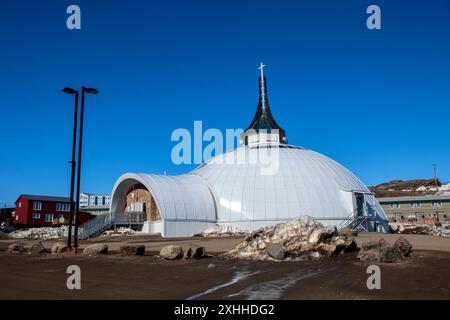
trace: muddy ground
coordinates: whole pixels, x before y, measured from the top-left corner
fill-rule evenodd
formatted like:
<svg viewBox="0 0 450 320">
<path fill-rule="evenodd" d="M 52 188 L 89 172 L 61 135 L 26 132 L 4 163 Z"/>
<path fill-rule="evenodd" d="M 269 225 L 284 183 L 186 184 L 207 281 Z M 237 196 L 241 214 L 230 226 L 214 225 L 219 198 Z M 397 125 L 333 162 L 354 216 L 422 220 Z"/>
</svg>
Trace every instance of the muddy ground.
<svg viewBox="0 0 450 320">
<path fill-rule="evenodd" d="M 450 277 L 446 274 L 450 261 L 450 245 L 446 251 L 449 239 L 442 240 L 436 237 L 432 239 L 427 236 L 414 236 L 413 240 L 418 243 L 424 242 L 428 247 L 435 240 L 445 249 L 440 251 L 420 250 L 414 251 L 411 258 L 404 264 L 379 264 L 381 268 L 381 290 L 368 290 L 366 286 L 368 264 L 364 264 L 358 261 L 355 254 L 346 254 L 326 260 L 302 262 L 240 262 L 223 260 L 216 257 L 199 260 L 188 260 L 166 261 L 158 259 L 156 249 L 170 240 L 136 238 L 135 237 L 105 240 L 113 249 L 120 243 L 145 243 L 148 251 L 144 257 L 123 257 L 113 251 L 107 255 L 92 257 L 87 257 L 80 254 L 65 254 L 60 256 L 17 254 L 9 254 L 4 251 L 11 240 L 0 241 L 0 299 L 450 299 Z M 187 238 L 175 241 L 183 245 L 202 242 L 214 255 L 233 245 L 240 239 L 197 239 Z M 74 264 L 80 266 L 82 290 L 68 290 L 66 286 L 67 277 L 66 270 L 68 266 Z M 28 246 L 35 241 L 21 241 Z M 51 245 L 52 241 L 44 242 L 47 247 Z M 208 268 L 208 264 L 214 264 L 215 268 Z M 83 246 L 91 242 L 82 242 Z"/>
</svg>

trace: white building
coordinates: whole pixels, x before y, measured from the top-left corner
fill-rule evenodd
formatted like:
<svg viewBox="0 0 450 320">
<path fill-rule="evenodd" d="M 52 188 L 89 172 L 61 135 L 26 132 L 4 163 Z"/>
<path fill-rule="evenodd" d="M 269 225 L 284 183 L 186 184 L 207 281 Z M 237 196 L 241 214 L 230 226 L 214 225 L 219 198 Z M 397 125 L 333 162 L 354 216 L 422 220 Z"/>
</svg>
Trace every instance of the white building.
<svg viewBox="0 0 450 320">
<path fill-rule="evenodd" d="M 80 193 L 80 207 L 84 207 L 105 206 L 109 206 L 111 197 L 109 194 L 102 194 L 84 193 Z"/>
<path fill-rule="evenodd" d="M 111 213 L 116 220 L 131 220 L 132 208 L 139 208 L 137 214 L 144 214 L 143 231 L 158 232 L 167 237 L 190 236 L 216 224 L 228 225 L 244 230 L 251 230 L 307 215 L 327 225 L 346 226 L 368 231 L 388 231 L 388 224 L 385 214 L 372 193 L 355 175 L 338 163 L 323 155 L 308 149 L 287 144 L 287 137 L 284 130 L 276 123 L 271 113 L 266 92 L 266 80 L 261 70 L 261 75 L 259 83 L 259 101 L 256 114 L 250 125 L 241 137 L 244 145 L 232 151 L 215 157 L 200 166 L 190 173 L 176 176 L 128 173 L 121 176 L 117 181 L 112 192 Z M 136 201 L 143 205 L 135 206 Z"/>
</svg>

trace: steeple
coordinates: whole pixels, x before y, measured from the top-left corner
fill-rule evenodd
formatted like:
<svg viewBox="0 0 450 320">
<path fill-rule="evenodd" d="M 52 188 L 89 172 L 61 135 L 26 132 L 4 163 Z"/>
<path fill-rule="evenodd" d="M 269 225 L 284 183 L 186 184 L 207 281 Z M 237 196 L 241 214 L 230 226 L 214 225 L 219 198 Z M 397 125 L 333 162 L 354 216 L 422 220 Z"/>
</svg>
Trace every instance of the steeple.
<svg viewBox="0 0 450 320">
<path fill-rule="evenodd" d="M 267 95 L 267 80 L 264 74 L 265 65 L 261 63 L 259 68 L 260 72 L 259 83 L 259 95 L 256 113 L 251 123 L 244 133 L 245 139 L 243 139 L 244 144 L 248 145 L 250 141 L 261 142 L 261 137 L 252 137 L 256 135 L 260 136 L 260 133 L 267 133 L 264 138 L 265 142 L 270 142 L 287 143 L 287 138 L 284 130 L 276 122 L 271 113 Z M 278 132 L 274 131 L 272 130 L 278 130 Z M 248 138 L 252 136 L 250 140 Z"/>
</svg>

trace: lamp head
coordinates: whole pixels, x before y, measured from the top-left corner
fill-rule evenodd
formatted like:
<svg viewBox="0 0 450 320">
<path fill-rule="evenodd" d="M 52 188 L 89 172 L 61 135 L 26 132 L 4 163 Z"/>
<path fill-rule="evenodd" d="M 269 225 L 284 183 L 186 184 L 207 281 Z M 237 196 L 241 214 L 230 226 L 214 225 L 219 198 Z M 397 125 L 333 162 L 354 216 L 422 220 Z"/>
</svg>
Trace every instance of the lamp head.
<svg viewBox="0 0 450 320">
<path fill-rule="evenodd" d="M 85 92 L 91 94 L 98 94 L 98 90 L 94 88 L 84 88 Z"/>
<path fill-rule="evenodd" d="M 78 91 L 71 88 L 67 87 L 66 87 L 61 90 L 61 91 L 68 94 L 74 94 Z"/>
</svg>

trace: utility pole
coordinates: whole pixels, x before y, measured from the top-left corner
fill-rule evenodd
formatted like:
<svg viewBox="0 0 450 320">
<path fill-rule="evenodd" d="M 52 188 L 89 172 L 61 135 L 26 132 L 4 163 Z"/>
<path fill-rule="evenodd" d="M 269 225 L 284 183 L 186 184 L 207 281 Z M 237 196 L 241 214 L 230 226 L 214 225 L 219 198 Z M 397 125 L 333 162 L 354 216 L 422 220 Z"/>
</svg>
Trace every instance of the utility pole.
<svg viewBox="0 0 450 320">
<path fill-rule="evenodd" d="M 81 104 L 80 117 L 78 145 L 77 175 L 76 192 L 75 214 L 74 225 L 75 225 L 74 232 L 74 242 L 73 242 L 75 249 L 75 253 L 77 253 L 78 247 L 78 232 L 79 216 L 80 206 L 79 206 L 81 178 L 82 153 L 83 133 L 84 116 L 85 104 L 85 93 L 92 94 L 97 94 L 98 90 L 94 88 L 89 88 L 82 86 L 81 95 Z"/>
<path fill-rule="evenodd" d="M 437 192 L 439 188 L 438 184 L 436 170 L 437 172 L 437 166 L 438 165 L 434 164 L 431 166 L 433 167 L 434 179 L 435 184 L 436 188 L 436 190 Z"/>
<path fill-rule="evenodd" d="M 75 155 L 76 151 L 77 131 L 78 104 L 79 91 L 71 88 L 66 87 L 61 91 L 75 96 L 75 100 L 73 126 L 72 154 L 71 161 L 68 162 L 71 164 L 71 171 L 70 194 L 69 213 L 67 246 L 70 251 L 72 247 L 72 232 L 73 218 L 75 210 L 74 205 L 74 190 L 75 174 L 76 166 Z"/>
</svg>

